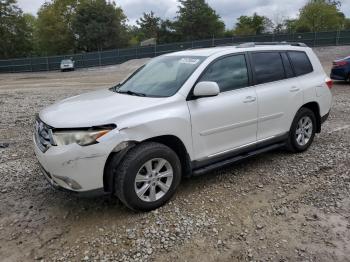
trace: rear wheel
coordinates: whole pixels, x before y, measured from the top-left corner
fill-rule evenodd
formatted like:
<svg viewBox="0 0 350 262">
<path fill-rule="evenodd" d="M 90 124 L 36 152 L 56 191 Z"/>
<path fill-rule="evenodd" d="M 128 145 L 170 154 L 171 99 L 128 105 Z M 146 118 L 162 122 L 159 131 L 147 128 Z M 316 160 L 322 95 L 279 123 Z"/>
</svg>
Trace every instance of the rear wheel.
<svg viewBox="0 0 350 262">
<path fill-rule="evenodd" d="M 308 149 L 312 143 L 316 132 L 316 119 L 315 115 L 311 109 L 305 108 L 301 108 L 297 113 L 293 121 L 291 128 L 289 132 L 288 145 L 288 149 L 293 152 L 302 152 Z"/>
<path fill-rule="evenodd" d="M 134 210 L 141 211 L 149 211 L 158 208 L 171 199 L 175 192 L 181 180 L 181 166 L 179 158 L 173 150 L 162 144 L 151 142 L 147 142 L 139 145 L 130 150 L 116 169 L 115 176 L 115 193 L 120 200 L 128 207 Z"/>
</svg>

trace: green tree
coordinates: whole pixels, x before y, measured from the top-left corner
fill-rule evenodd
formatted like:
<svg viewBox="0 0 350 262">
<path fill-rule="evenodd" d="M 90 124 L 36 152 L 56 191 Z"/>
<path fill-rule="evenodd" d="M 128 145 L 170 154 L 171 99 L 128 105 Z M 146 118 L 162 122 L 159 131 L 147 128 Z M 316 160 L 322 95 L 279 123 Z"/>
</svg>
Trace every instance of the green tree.
<svg viewBox="0 0 350 262">
<path fill-rule="evenodd" d="M 342 29 L 344 22 L 345 17 L 343 13 L 340 12 L 338 8 L 339 4 L 338 1 L 316 0 L 310 0 L 300 11 L 299 19 L 297 20 L 296 29 L 297 32 L 308 31 L 316 32 L 321 31 L 325 31 Z"/>
<path fill-rule="evenodd" d="M 30 54 L 32 50 L 32 29 L 27 23 L 26 17 L 18 6 L 16 0 L 1 0 L 0 5 L 0 58 L 4 59 L 9 58 L 26 56 Z"/>
<path fill-rule="evenodd" d="M 179 42 L 180 41 L 184 39 L 183 35 L 182 35 L 177 31 L 176 30 L 176 22 L 171 21 L 168 19 L 161 21 L 159 30 L 158 35 L 158 43 L 162 44 L 167 43 Z"/>
<path fill-rule="evenodd" d="M 35 38 L 37 39 L 37 53 L 44 55 L 50 55 L 63 54 L 75 51 L 74 38 L 72 30 L 72 22 L 78 2 L 77 0 L 53 0 L 50 2 L 46 2 L 43 4 L 38 12 L 38 16 L 36 24 Z"/>
<path fill-rule="evenodd" d="M 350 18 L 346 18 L 344 22 L 344 30 L 350 30 Z"/>
<path fill-rule="evenodd" d="M 204 0 L 178 0 L 180 5 L 179 6 L 177 21 L 175 21 L 175 27 L 178 34 L 182 35 L 184 40 L 193 40 L 200 39 L 223 36 L 224 32 L 225 26 L 220 17 Z"/>
<path fill-rule="evenodd" d="M 287 32 L 286 31 L 286 29 L 285 24 L 281 23 L 277 23 L 279 24 L 276 24 L 273 31 L 275 34 L 279 34 Z"/>
<path fill-rule="evenodd" d="M 273 24 L 271 20 L 265 16 L 261 16 L 254 12 L 253 16 L 240 16 L 235 26 L 235 30 L 234 31 L 235 35 L 254 35 L 266 33 L 271 32 L 273 28 Z"/>
<path fill-rule="evenodd" d="M 296 32 L 297 22 L 299 20 L 295 19 L 286 19 L 284 22 L 286 29 L 287 32 L 290 33 Z"/>
<path fill-rule="evenodd" d="M 26 14 L 23 15 L 25 22 L 25 23 L 28 29 L 27 31 L 28 33 L 28 40 L 31 47 L 31 55 L 35 55 L 37 54 L 38 46 L 38 40 L 36 32 L 37 24 L 37 17 L 31 14 L 24 13 Z"/>
<path fill-rule="evenodd" d="M 225 35 L 223 36 L 228 38 L 234 36 L 234 30 L 232 29 L 229 30 L 228 28 L 227 30 L 225 30 L 224 34 Z"/>
<path fill-rule="evenodd" d="M 141 31 L 139 27 L 135 25 L 127 25 L 127 29 L 126 29 L 128 42 L 128 46 L 133 47 L 138 46 L 141 40 L 140 41 L 141 37 L 140 36 L 142 35 Z"/>
<path fill-rule="evenodd" d="M 114 2 L 110 3 L 105 0 L 87 0 L 81 2 L 78 6 L 72 24 L 73 31 L 79 48 L 86 51 L 93 51 L 106 49 L 123 47 L 127 45 L 128 40 L 126 30 L 126 18 L 121 8 L 117 7 Z"/>
<path fill-rule="evenodd" d="M 152 38 L 158 38 L 158 34 L 160 26 L 161 21 L 160 17 L 155 16 L 155 15 L 152 11 L 149 13 L 143 13 L 143 16 L 138 20 L 136 22 L 140 29 L 140 39 L 142 40 Z"/>
</svg>

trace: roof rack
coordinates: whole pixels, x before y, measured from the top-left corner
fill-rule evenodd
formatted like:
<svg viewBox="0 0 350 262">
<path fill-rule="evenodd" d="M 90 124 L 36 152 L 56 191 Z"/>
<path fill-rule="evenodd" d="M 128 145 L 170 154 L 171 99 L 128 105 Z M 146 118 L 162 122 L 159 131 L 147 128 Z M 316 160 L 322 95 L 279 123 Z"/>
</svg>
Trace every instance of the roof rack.
<svg viewBox="0 0 350 262">
<path fill-rule="evenodd" d="M 281 42 L 251 42 L 243 43 L 238 45 L 237 48 L 245 48 L 258 46 L 265 45 L 288 45 L 293 46 L 306 47 L 308 46 L 304 43 L 296 42 L 289 42 L 283 41 Z"/>
</svg>

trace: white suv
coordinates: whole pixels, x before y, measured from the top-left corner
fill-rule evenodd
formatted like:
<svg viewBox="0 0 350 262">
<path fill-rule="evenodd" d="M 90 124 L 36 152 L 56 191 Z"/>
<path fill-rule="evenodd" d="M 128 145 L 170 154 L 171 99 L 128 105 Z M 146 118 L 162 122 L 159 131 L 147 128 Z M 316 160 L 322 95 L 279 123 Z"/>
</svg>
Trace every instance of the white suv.
<svg viewBox="0 0 350 262">
<path fill-rule="evenodd" d="M 281 147 L 297 152 L 305 151 L 311 144 L 316 133 L 321 132 L 321 125 L 326 119 L 330 111 L 332 99 L 330 90 L 332 83 L 325 73 L 318 59 L 311 49 L 302 44 L 255 44 L 251 43 L 238 46 L 191 50 L 164 55 L 153 59 L 124 81 L 112 88 L 93 92 L 66 99 L 42 110 L 37 118 L 35 135 L 35 152 L 46 177 L 53 186 L 86 195 L 105 194 L 114 194 L 128 207 L 135 210 L 147 211 L 160 207 L 172 197 L 183 176 L 198 175 L 260 153 Z"/>
</svg>

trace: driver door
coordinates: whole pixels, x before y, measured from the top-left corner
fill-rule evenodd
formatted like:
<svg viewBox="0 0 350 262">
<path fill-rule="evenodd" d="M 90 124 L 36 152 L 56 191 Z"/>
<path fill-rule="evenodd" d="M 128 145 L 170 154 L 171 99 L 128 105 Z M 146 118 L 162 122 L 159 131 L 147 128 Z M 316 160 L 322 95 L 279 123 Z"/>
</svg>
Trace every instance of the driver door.
<svg viewBox="0 0 350 262">
<path fill-rule="evenodd" d="M 252 145 L 256 142 L 257 136 L 257 124 L 258 110 L 257 97 L 255 88 L 250 86 L 246 58 L 244 54 L 237 54 L 229 56 L 226 56 L 215 61 L 209 66 L 200 78 L 198 82 L 205 81 L 212 81 L 217 83 L 220 88 L 220 95 L 213 97 L 199 98 L 188 101 L 188 105 L 191 116 L 192 126 L 192 132 L 195 160 L 208 160 L 217 156 L 221 156 L 247 146 Z"/>
</svg>

